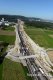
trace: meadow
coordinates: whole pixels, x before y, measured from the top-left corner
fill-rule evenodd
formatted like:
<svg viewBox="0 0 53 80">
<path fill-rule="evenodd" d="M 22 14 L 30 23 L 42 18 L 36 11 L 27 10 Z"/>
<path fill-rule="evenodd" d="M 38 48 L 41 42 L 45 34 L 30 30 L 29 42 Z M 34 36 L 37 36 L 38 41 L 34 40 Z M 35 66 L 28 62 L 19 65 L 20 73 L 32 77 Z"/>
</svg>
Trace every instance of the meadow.
<svg viewBox="0 0 53 80">
<path fill-rule="evenodd" d="M 33 39 L 35 43 L 39 44 L 39 46 L 46 48 L 53 48 L 53 36 L 52 38 L 53 34 L 53 30 L 49 29 L 45 29 L 32 27 L 26 27 L 24 28 L 27 34 Z"/>
<path fill-rule="evenodd" d="M 29 78 L 27 75 L 28 71 L 26 66 L 25 68 L 21 63 L 15 62 L 12 61 L 8 59 L 4 59 L 3 66 L 2 76 L 2 80 L 32 80 L 30 76 Z"/>
<path fill-rule="evenodd" d="M 15 34 L 14 36 L 8 35 L 0 35 L 0 41 L 3 41 L 10 44 L 14 44 L 15 40 Z"/>
</svg>

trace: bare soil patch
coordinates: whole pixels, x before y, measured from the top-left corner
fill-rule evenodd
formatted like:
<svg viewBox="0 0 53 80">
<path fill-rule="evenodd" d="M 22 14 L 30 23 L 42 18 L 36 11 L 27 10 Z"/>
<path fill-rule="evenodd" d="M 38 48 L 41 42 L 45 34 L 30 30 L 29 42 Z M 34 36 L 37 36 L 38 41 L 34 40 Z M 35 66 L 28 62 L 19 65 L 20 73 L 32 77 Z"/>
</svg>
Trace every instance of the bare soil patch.
<svg viewBox="0 0 53 80">
<path fill-rule="evenodd" d="M 52 38 L 53 38 L 53 35 L 48 35 Z"/>
<path fill-rule="evenodd" d="M 49 51 L 47 52 L 50 59 L 53 64 L 53 51 Z"/>
<path fill-rule="evenodd" d="M 0 35 L 15 35 L 15 32 L 13 31 L 8 31 L 0 30 Z"/>
</svg>

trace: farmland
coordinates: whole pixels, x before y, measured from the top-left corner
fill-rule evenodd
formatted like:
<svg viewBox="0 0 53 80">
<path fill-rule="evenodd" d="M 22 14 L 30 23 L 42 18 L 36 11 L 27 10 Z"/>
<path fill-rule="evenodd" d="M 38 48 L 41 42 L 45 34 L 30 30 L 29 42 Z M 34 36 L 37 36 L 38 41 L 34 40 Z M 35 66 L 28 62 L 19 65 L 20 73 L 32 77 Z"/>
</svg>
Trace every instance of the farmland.
<svg viewBox="0 0 53 80">
<path fill-rule="evenodd" d="M 19 63 L 11 61 L 12 60 L 6 59 L 5 59 L 3 63 L 3 69 L 2 80 L 33 80 L 29 77 L 27 77 L 27 74 L 28 72 L 26 67 L 23 67 L 23 65 Z"/>
<path fill-rule="evenodd" d="M 8 26 L 10 27 L 5 27 L 4 30 L 7 31 L 14 31 L 16 29 L 14 27 Z"/>
<path fill-rule="evenodd" d="M 38 44 L 42 47 L 49 48 L 53 48 L 53 38 L 49 35 L 53 35 L 53 30 L 45 29 L 32 27 L 25 27 L 25 30 L 28 35 L 34 40 L 34 42 Z"/>
<path fill-rule="evenodd" d="M 5 35 L 0 35 L 0 41 L 3 41 L 10 44 L 14 44 L 15 38 L 15 36 Z"/>
<path fill-rule="evenodd" d="M 0 47 L 4 48 L 2 50 L 1 52 L 0 50 L 0 56 L 4 54 L 9 43 L 10 45 L 13 44 L 14 44 L 15 40 L 15 32 L 11 30 L 15 29 L 11 27 L 12 28 L 6 28 L 9 30 L 1 30 L 0 28 Z M 3 70 L 3 64 L 5 67 L 4 62 L 7 62 L 5 61 L 2 62 L 4 63 L 0 63 L 0 80 L 2 80 Z M 0 61 L 1 62 L 1 59 Z"/>
</svg>

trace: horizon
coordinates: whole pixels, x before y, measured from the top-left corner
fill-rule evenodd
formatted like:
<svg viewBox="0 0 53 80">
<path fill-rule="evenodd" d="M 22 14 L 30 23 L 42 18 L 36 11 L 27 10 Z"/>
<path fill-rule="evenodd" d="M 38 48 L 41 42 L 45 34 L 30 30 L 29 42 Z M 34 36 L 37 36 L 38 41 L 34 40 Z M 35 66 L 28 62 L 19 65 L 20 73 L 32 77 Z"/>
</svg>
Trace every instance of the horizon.
<svg viewBox="0 0 53 80">
<path fill-rule="evenodd" d="M 45 20 L 49 20 L 53 21 L 53 19 L 46 19 L 38 17 L 29 16 L 19 15 L 14 14 L 16 15 L 12 14 L 0 14 L 0 15 L 4 15 L 15 16 L 21 16 L 29 18 L 37 18 Z"/>
<path fill-rule="evenodd" d="M 53 1 L 47 0 L 48 1 L 44 0 L 34 0 L 36 1 L 32 0 L 21 0 L 23 1 L 19 0 L 7 0 L 3 1 L 5 0 L 0 0 L 0 15 L 18 15 L 28 17 L 39 18 L 49 20 L 53 20 L 53 10 L 52 12 L 53 4 L 52 5 Z"/>
</svg>

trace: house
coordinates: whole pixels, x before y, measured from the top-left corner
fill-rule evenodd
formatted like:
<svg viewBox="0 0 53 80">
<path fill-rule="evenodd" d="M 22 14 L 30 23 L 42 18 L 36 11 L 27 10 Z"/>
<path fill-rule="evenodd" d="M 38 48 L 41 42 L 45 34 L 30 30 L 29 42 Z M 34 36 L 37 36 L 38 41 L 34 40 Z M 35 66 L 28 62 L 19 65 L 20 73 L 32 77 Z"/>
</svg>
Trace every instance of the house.
<svg viewBox="0 0 53 80">
<path fill-rule="evenodd" d="M 4 18 L 2 18 L 2 20 L 0 22 L 0 27 L 9 26 L 10 25 L 9 22 L 4 20 Z"/>
</svg>

